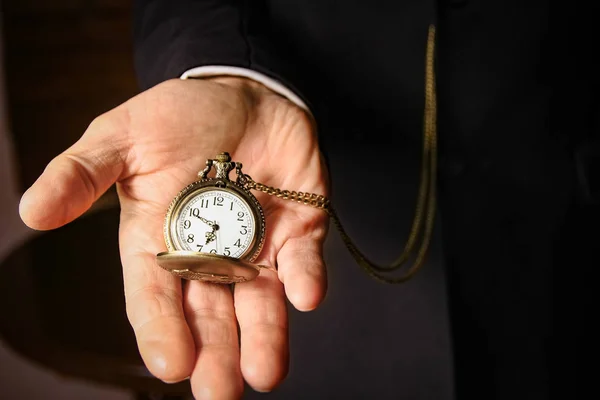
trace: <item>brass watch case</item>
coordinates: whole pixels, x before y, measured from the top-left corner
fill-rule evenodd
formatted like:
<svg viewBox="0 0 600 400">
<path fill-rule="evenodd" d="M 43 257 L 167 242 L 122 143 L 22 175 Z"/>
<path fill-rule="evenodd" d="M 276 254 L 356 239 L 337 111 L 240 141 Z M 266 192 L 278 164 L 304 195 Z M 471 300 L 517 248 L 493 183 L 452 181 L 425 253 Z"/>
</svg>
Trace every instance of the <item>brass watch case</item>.
<svg viewBox="0 0 600 400">
<path fill-rule="evenodd" d="M 184 279 L 197 280 L 219 283 L 238 283 L 254 279 L 259 273 L 260 267 L 252 263 L 261 252 L 265 238 L 265 219 L 263 209 L 254 195 L 247 189 L 226 177 L 219 178 L 207 178 L 201 179 L 185 187 L 172 201 L 167 211 L 164 224 L 164 238 L 168 251 L 157 254 L 157 262 L 160 267 Z M 177 246 L 177 219 L 187 199 L 203 192 L 211 190 L 220 190 L 232 192 L 247 202 L 252 212 L 255 224 L 255 235 L 246 252 L 239 258 L 184 250 Z"/>
</svg>

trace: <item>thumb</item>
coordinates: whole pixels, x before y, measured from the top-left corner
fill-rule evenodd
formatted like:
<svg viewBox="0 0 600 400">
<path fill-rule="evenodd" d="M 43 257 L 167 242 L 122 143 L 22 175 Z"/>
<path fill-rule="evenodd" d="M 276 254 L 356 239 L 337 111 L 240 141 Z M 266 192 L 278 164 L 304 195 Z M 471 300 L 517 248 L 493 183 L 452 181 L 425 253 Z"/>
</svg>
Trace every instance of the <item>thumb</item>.
<svg viewBox="0 0 600 400">
<path fill-rule="evenodd" d="M 80 140 L 49 163 L 42 174 L 30 188 L 23 194 L 19 207 L 20 215 L 24 223 L 33 229 L 42 230 L 54 229 L 70 222 L 82 214 L 117 180 L 124 170 L 127 148 L 123 125 L 109 113 L 94 120 Z"/>
</svg>

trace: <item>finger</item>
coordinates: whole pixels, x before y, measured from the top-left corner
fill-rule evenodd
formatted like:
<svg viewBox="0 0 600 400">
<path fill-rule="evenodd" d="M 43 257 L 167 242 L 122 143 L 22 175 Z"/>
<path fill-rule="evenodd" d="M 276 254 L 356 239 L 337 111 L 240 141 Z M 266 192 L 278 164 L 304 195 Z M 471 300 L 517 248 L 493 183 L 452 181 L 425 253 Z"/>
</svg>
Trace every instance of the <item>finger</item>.
<svg viewBox="0 0 600 400">
<path fill-rule="evenodd" d="M 235 311 L 240 326 L 241 346 L 241 368 L 243 376 L 250 386 L 259 391 L 270 391 L 284 379 L 288 371 L 289 353 L 287 312 L 283 288 L 275 272 L 264 268 L 258 277 L 252 281 L 236 285 L 235 290 Z"/>
<path fill-rule="evenodd" d="M 178 382 L 190 376 L 195 362 L 195 345 L 183 311 L 181 280 L 156 265 L 155 255 L 165 246 L 160 235 L 162 218 L 135 208 L 134 210 L 121 189 L 122 207 L 120 230 L 120 243 L 123 268 L 127 315 L 135 333 L 140 353 L 147 367 L 154 376 L 167 382 Z"/>
<path fill-rule="evenodd" d="M 289 238 L 282 246 L 277 256 L 277 262 L 280 280 L 284 284 L 286 296 L 298 311 L 309 311 L 315 309 L 322 301 L 325 296 L 327 287 L 327 277 L 325 265 L 323 258 L 323 245 L 327 230 L 327 222 L 326 215 L 316 215 L 311 219 L 313 223 L 307 227 L 303 235 Z"/>
<path fill-rule="evenodd" d="M 68 223 L 82 214 L 113 184 L 123 171 L 125 155 L 128 150 L 125 137 L 126 123 L 122 121 L 121 112 L 115 110 L 104 116 L 97 118 L 78 142 L 50 162 L 42 174 L 30 188 L 23 195 L 19 206 L 21 218 L 31 228 L 42 230 L 53 229 Z"/>
<path fill-rule="evenodd" d="M 243 391 L 243 382 L 240 367 L 240 356 L 237 327 L 234 311 L 233 298 L 228 286 L 197 281 L 190 281 L 186 284 L 185 295 L 185 313 L 196 344 L 197 357 L 191 379 L 192 390 L 196 399 L 239 399 Z"/>
</svg>

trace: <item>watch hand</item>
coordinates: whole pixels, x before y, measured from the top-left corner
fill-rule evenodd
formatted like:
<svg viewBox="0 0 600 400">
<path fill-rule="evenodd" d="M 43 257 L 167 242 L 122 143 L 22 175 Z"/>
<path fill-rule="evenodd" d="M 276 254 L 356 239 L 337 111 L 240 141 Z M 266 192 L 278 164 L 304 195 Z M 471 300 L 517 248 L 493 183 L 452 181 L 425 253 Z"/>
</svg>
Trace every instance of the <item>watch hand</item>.
<svg viewBox="0 0 600 400">
<path fill-rule="evenodd" d="M 220 238 L 219 230 L 219 226 L 217 223 L 217 221 L 214 221 L 213 230 L 214 233 L 216 230 L 215 241 L 216 241 L 215 246 L 218 254 L 222 254 L 221 253 L 219 246 L 219 241 L 220 243 L 219 236 Z"/>
<path fill-rule="evenodd" d="M 216 237 L 214 227 L 212 232 L 207 232 L 205 233 L 206 239 L 206 245 L 210 243 L 211 241 L 216 240 Z"/>
<path fill-rule="evenodd" d="M 214 223 L 198 215 L 195 215 L 195 217 L 199 218 L 201 221 L 212 227 L 213 227 Z"/>
<path fill-rule="evenodd" d="M 219 253 L 219 249 L 218 245 L 219 243 L 218 239 L 218 235 L 215 235 L 215 249 L 217 254 Z"/>
<path fill-rule="evenodd" d="M 211 232 L 206 232 L 206 244 L 209 244 L 211 241 L 215 240 L 215 247 L 217 252 L 219 251 L 218 247 L 217 236 L 215 233 L 220 228 L 216 220 L 214 222 L 210 221 L 198 216 L 198 218 L 199 218 L 205 222 L 210 226 L 211 226 L 212 230 Z"/>
</svg>

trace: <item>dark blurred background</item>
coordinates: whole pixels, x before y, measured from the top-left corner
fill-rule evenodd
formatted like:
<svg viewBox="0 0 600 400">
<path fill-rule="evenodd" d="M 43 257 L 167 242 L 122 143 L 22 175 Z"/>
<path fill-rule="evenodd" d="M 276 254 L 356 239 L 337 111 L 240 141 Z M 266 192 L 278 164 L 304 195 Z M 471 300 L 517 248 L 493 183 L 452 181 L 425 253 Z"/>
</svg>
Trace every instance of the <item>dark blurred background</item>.
<svg viewBox="0 0 600 400">
<path fill-rule="evenodd" d="M 131 1 L 117 0 L 2 0 L 4 55 L 7 107 L 18 166 L 19 188 L 23 190 L 30 186 L 43 170 L 48 161 L 79 138 L 93 118 L 126 100 L 137 92 L 132 62 L 131 23 Z"/>
</svg>

